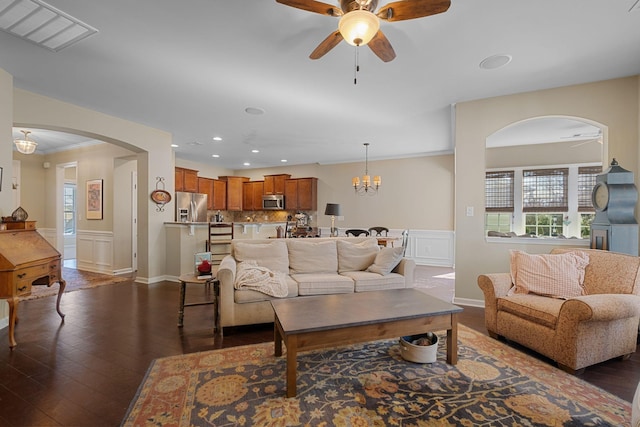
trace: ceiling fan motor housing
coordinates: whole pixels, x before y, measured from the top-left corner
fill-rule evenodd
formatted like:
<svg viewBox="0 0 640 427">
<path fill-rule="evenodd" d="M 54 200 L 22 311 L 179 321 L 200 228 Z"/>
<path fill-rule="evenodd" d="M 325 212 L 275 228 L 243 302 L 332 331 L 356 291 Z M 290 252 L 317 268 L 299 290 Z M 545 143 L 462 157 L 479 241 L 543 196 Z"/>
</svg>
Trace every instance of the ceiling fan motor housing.
<svg viewBox="0 0 640 427">
<path fill-rule="evenodd" d="M 378 0 L 340 0 L 341 9 L 345 14 L 354 10 L 359 10 L 361 9 L 373 12 L 377 9 Z"/>
</svg>

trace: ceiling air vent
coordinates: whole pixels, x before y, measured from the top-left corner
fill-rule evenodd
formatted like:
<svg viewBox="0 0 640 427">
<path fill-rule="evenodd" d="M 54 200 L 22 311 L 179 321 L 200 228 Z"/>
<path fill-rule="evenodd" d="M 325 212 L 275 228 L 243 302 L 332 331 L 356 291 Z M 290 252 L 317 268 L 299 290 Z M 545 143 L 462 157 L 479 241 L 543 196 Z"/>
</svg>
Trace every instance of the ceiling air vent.
<svg viewBox="0 0 640 427">
<path fill-rule="evenodd" d="M 98 32 L 98 30 L 39 0 L 0 0 L 0 29 L 13 35 L 29 41 L 47 49 L 56 52 Z"/>
</svg>

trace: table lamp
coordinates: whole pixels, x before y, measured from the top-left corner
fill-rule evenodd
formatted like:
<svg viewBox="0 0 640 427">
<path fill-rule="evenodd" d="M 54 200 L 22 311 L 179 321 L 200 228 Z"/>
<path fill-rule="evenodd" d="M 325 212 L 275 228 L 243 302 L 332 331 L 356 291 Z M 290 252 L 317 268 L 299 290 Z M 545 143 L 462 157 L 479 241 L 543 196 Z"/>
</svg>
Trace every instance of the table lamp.
<svg viewBox="0 0 640 427">
<path fill-rule="evenodd" d="M 341 205 L 332 203 L 327 203 L 325 210 L 325 215 L 331 215 L 331 227 L 330 236 L 335 237 L 338 235 L 338 231 L 335 227 L 335 217 L 341 215 Z"/>
</svg>

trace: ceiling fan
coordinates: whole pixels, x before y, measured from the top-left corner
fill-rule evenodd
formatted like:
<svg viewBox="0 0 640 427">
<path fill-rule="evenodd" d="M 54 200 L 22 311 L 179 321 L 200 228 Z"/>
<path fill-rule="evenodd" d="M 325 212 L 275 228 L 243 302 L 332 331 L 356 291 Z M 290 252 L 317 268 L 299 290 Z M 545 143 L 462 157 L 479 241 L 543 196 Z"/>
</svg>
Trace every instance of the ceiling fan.
<svg viewBox="0 0 640 427">
<path fill-rule="evenodd" d="M 447 11 L 450 5 L 450 0 L 403 0 L 389 3 L 376 11 L 378 0 L 340 0 L 340 7 L 334 6 L 314 0 L 275 0 L 279 3 L 311 12 L 340 18 L 338 29 L 321 42 L 310 55 L 310 59 L 319 59 L 344 40 L 351 45 L 358 46 L 368 45 L 373 52 L 384 62 L 389 62 L 396 57 L 395 51 L 386 37 L 379 28 L 379 19 L 391 22 L 424 17 L 441 13 Z"/>
</svg>

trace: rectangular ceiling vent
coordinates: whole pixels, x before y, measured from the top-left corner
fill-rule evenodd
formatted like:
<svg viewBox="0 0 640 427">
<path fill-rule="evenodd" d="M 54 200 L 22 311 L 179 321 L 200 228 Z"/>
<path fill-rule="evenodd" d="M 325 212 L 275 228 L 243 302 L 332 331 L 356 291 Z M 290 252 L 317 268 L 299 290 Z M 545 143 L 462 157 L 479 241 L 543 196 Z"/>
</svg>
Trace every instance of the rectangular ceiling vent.
<svg viewBox="0 0 640 427">
<path fill-rule="evenodd" d="M 21 38 L 53 51 L 57 52 L 77 42 L 98 32 L 98 30 L 39 0 L 0 0 L 0 29 Z"/>
</svg>

